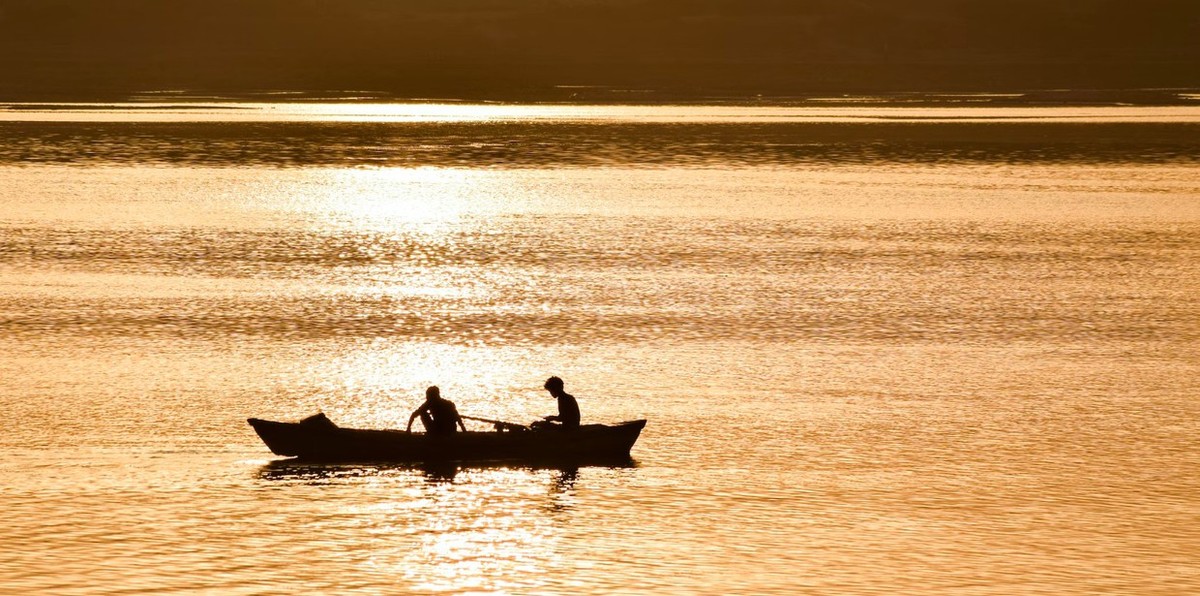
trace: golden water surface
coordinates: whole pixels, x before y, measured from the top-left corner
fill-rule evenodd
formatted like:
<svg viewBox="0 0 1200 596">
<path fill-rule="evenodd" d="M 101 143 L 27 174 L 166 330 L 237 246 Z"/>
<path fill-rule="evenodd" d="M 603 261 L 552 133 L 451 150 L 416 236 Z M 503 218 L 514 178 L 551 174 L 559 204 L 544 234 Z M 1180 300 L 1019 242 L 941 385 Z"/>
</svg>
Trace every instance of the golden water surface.
<svg viewBox="0 0 1200 596">
<path fill-rule="evenodd" d="M 7 423 L 0 437 L 0 593 L 451 593 L 1174 594 L 1200 591 L 1200 305 L 1200 112 L 1192 108 L 941 110 L 739 108 L 222 104 L 203 106 L 7 106 L 0 110 L 0 401 Z M 589 423 L 648 418 L 631 466 L 585 468 L 322 466 L 275 460 L 243 421 L 248 416 L 293 420 L 322 410 L 341 426 L 400 427 L 432 383 L 465 414 L 526 422 L 554 410 L 540 383 L 552 373 L 564 378 Z"/>
</svg>

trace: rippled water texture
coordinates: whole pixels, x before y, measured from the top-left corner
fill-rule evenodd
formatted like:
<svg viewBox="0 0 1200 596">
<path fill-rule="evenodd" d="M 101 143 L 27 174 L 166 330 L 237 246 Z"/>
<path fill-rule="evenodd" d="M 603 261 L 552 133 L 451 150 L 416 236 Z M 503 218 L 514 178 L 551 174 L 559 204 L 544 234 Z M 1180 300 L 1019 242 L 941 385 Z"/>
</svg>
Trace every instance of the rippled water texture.
<svg viewBox="0 0 1200 596">
<path fill-rule="evenodd" d="M 1200 114 L 1190 108 L 949 110 L 488 106 L 230 106 L 8 106 L 0 111 L 0 403 L 9 423 L 0 435 L 0 592 L 71 594 L 196 591 L 218 593 L 728 593 L 1168 594 L 1200 592 L 1200 457 L 1196 450 L 1200 386 Z M 579 468 L 314 465 L 275 460 L 243 420 L 249 416 L 293 420 L 322 410 L 341 426 L 401 427 L 427 385 L 437 383 L 465 414 L 526 422 L 554 410 L 540 383 L 551 373 L 564 377 L 589 422 L 650 419 L 628 466 Z"/>
</svg>

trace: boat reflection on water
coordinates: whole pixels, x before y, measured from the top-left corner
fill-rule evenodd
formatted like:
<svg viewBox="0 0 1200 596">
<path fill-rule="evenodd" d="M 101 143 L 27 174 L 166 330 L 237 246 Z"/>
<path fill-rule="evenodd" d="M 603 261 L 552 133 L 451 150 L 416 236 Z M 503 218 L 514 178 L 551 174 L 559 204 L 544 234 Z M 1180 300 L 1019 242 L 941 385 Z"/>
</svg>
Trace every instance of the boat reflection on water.
<svg viewBox="0 0 1200 596">
<path fill-rule="evenodd" d="M 561 575 L 573 562 L 562 554 L 579 548 L 577 529 L 590 525 L 614 486 L 628 485 L 639 465 L 628 458 L 603 465 L 451 462 L 444 463 L 348 462 L 326 463 L 289 459 L 272 461 L 256 468 L 256 482 L 261 484 L 262 508 L 273 512 L 275 528 L 284 535 L 321 536 L 322 549 L 301 555 L 307 560 L 344 562 L 361 581 L 389 581 L 415 593 L 528 593 L 542 591 L 557 582 L 562 589 L 575 580 L 573 574 Z"/>
<path fill-rule="evenodd" d="M 500 462 L 474 462 L 467 464 L 451 462 L 399 463 L 394 462 L 338 463 L 311 462 L 292 459 L 270 461 L 258 470 L 258 477 L 265 480 L 317 485 L 343 484 L 352 480 L 419 474 L 429 483 L 453 483 L 461 472 L 468 471 L 524 470 L 532 472 L 549 470 L 554 472 L 553 481 L 555 486 L 565 490 L 573 488 L 581 466 L 577 464 L 516 464 Z M 584 467 L 599 467 L 613 469 L 631 469 L 639 466 L 631 456 L 598 462 L 590 462 Z"/>
</svg>

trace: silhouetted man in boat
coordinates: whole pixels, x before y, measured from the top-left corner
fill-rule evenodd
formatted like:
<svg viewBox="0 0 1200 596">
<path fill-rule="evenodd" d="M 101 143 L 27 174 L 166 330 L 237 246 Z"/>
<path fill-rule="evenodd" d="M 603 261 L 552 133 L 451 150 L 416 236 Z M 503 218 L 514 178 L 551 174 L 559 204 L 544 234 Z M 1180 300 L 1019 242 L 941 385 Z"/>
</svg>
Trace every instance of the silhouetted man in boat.
<svg viewBox="0 0 1200 596">
<path fill-rule="evenodd" d="M 466 429 L 454 403 L 441 397 L 439 388 L 431 385 L 426 391 L 426 401 L 410 415 L 406 431 L 411 433 L 411 427 L 415 418 L 420 418 L 428 434 L 435 435 L 454 434 L 459 426 L 465 433 Z"/>
<path fill-rule="evenodd" d="M 580 425 L 580 413 L 576 399 L 564 391 L 564 384 L 561 378 L 553 376 L 546 381 L 544 386 L 557 401 L 559 411 L 558 415 L 547 416 L 541 421 L 535 422 L 532 426 L 536 428 L 544 429 L 548 428 L 566 430 L 578 429 Z"/>
</svg>

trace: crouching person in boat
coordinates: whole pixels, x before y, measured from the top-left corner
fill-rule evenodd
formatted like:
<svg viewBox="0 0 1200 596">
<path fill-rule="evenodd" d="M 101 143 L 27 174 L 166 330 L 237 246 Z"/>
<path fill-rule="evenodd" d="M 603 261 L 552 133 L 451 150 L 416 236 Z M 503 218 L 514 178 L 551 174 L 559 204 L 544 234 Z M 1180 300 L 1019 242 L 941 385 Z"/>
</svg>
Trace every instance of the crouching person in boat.
<svg viewBox="0 0 1200 596">
<path fill-rule="evenodd" d="M 454 434 L 459 427 L 465 432 L 465 425 L 454 403 L 441 397 L 439 388 L 431 385 L 426 391 L 426 401 L 411 414 L 405 431 L 410 433 L 413 421 L 419 417 L 422 422 L 427 433 L 433 435 L 441 435 Z"/>
<path fill-rule="evenodd" d="M 580 425 L 580 412 L 576 399 L 571 395 L 565 392 L 563 380 L 556 376 L 552 376 L 546 381 L 544 386 L 552 396 L 556 398 L 559 413 L 555 415 L 545 416 L 543 420 L 537 421 L 532 424 L 532 428 L 539 429 L 572 430 L 578 429 Z"/>
</svg>

